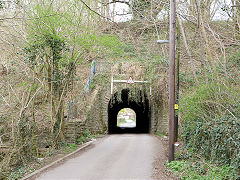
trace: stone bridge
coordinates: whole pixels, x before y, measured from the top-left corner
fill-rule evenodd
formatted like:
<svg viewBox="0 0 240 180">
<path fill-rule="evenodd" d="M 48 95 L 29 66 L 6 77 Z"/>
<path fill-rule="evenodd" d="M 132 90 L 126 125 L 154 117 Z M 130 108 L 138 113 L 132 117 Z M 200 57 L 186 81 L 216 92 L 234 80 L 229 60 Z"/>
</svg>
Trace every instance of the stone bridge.
<svg viewBox="0 0 240 180">
<path fill-rule="evenodd" d="M 92 68 L 94 78 L 91 74 L 92 80 L 87 81 L 90 84 L 94 84 L 94 88 L 84 87 L 89 91 L 85 93 L 84 98 L 88 105 L 86 105 L 84 112 L 79 113 L 81 106 L 79 103 L 71 104 L 69 107 L 68 117 L 65 123 L 65 133 L 66 141 L 74 143 L 83 133 L 87 128 L 92 134 L 102 133 L 106 134 L 123 133 L 152 133 L 159 132 L 166 135 L 168 131 L 167 105 L 163 95 L 167 87 L 163 87 L 161 91 L 153 92 L 159 87 L 152 84 L 143 87 L 141 86 L 135 86 L 135 94 L 130 96 L 132 89 L 130 84 L 123 83 L 115 86 L 111 94 L 111 77 L 118 78 L 127 78 L 133 72 L 125 73 L 119 73 L 119 65 L 111 65 L 107 66 L 106 64 L 101 68 L 102 64 L 99 64 Z M 136 128 L 123 128 L 117 127 L 117 113 L 124 108 L 130 108 L 136 112 Z M 142 73 L 139 75 L 135 75 L 134 77 L 143 79 Z M 152 86 L 152 93 L 149 92 L 149 87 Z M 81 113 L 85 113 L 85 115 L 81 117 Z M 136 66 L 134 70 L 138 69 Z"/>
</svg>

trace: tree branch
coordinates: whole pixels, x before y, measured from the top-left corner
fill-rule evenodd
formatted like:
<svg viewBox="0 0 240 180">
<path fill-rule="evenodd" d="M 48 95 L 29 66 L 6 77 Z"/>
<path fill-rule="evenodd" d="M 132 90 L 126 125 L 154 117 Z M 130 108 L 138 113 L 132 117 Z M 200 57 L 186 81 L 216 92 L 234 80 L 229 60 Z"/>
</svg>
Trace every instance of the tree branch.
<svg viewBox="0 0 240 180">
<path fill-rule="evenodd" d="M 93 12 L 99 16 L 108 20 L 116 24 L 117 24 L 117 23 L 111 20 L 111 19 L 104 16 L 95 11 L 87 4 L 82 0 L 80 0 L 89 10 Z"/>
<path fill-rule="evenodd" d="M 114 0 L 111 2 L 103 4 L 104 6 L 115 3 L 119 3 L 128 4 L 126 5 L 130 6 L 130 3 L 125 1 L 118 0 Z"/>
</svg>

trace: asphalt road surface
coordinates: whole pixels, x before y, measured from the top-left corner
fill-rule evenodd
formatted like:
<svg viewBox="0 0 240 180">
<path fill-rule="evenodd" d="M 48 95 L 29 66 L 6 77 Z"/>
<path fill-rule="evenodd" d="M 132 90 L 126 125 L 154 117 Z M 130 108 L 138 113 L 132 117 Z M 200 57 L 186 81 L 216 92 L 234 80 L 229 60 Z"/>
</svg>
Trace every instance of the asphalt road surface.
<svg viewBox="0 0 240 180">
<path fill-rule="evenodd" d="M 106 137 L 95 142 L 94 143 L 91 148 L 75 157 L 67 160 L 66 162 L 41 174 L 37 179 L 42 180 L 70 180 L 74 179 L 83 180 L 123 180 L 127 179 L 136 180 L 148 180 L 152 179 L 153 169 L 153 163 L 162 147 L 162 145 L 158 138 L 151 135 L 143 134 L 125 134 L 123 135 L 110 135 Z"/>
</svg>

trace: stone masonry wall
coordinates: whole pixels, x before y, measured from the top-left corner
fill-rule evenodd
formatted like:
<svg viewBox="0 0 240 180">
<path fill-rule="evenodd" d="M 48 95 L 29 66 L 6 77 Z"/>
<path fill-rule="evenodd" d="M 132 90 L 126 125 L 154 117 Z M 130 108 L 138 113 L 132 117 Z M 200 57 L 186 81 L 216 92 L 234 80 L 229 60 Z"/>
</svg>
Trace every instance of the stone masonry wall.
<svg viewBox="0 0 240 180">
<path fill-rule="evenodd" d="M 111 98 L 110 89 L 106 88 L 100 88 L 96 91 L 94 96 L 94 93 L 92 99 L 92 104 L 88 110 L 86 118 L 84 120 L 76 119 L 70 120 L 66 124 L 65 132 L 66 136 L 66 141 L 75 143 L 77 138 L 79 138 L 87 128 L 91 133 L 95 134 L 100 133 L 100 134 L 104 134 L 108 132 L 108 105 Z M 168 130 L 168 109 L 166 104 L 162 103 L 161 105 L 159 104 L 153 103 L 155 98 L 151 98 L 150 102 L 151 110 L 151 115 L 150 113 L 151 121 L 151 127 L 150 132 L 153 133 L 159 132 L 162 134 L 167 134 Z"/>
</svg>

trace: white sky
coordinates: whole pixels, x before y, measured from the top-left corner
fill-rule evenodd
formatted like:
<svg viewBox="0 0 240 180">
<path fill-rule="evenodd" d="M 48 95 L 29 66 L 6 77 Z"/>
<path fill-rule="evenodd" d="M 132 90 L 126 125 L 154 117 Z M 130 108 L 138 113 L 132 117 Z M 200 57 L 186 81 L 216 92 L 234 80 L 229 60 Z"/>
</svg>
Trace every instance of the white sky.
<svg viewBox="0 0 240 180">
<path fill-rule="evenodd" d="M 222 10 L 223 7 L 228 7 L 228 12 L 231 12 L 231 4 L 232 6 L 231 0 L 219 0 L 214 2 L 211 8 L 212 8 L 213 20 L 227 20 L 229 17 L 227 13 Z M 123 16 L 122 14 L 126 14 L 130 11 L 128 5 L 121 3 L 116 3 L 116 4 L 115 8 L 116 14 L 120 14 L 122 15 L 116 15 L 115 17 L 115 21 L 118 22 L 122 22 L 130 20 L 132 17 L 132 15 L 131 14 L 125 15 Z M 179 6 L 179 10 L 182 12 L 186 12 L 184 6 L 186 7 L 185 3 L 183 7 Z M 160 12 L 159 17 L 160 18 L 165 15 L 167 15 L 167 12 L 165 11 L 166 12 L 162 11 L 164 12 Z M 111 5 L 110 7 L 111 11 L 113 9 L 113 5 Z M 214 10 L 216 11 L 213 11 Z"/>
<path fill-rule="evenodd" d="M 116 14 L 127 14 L 130 10 L 129 11 L 129 6 L 125 4 L 121 3 L 116 3 L 115 8 L 115 10 Z M 122 22 L 130 20 L 132 17 L 132 15 L 130 14 L 122 16 L 121 15 L 117 15 L 115 17 L 115 21 L 118 22 Z M 110 8 L 112 11 L 113 7 L 113 4 L 111 4 Z"/>
</svg>

